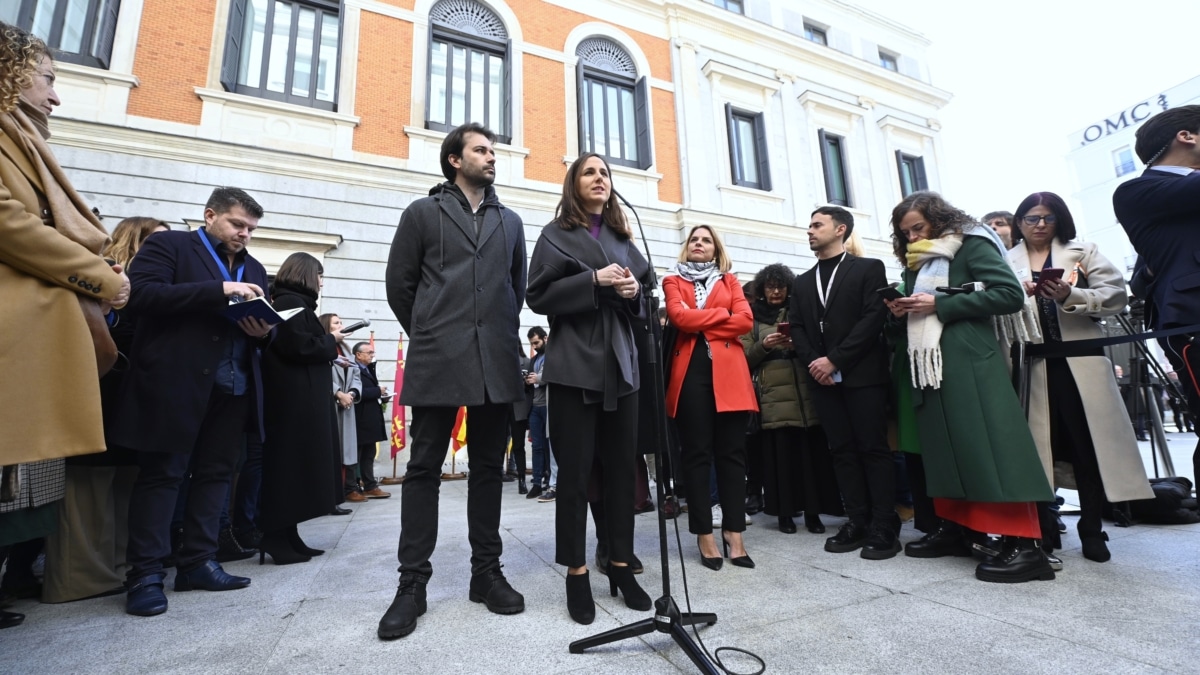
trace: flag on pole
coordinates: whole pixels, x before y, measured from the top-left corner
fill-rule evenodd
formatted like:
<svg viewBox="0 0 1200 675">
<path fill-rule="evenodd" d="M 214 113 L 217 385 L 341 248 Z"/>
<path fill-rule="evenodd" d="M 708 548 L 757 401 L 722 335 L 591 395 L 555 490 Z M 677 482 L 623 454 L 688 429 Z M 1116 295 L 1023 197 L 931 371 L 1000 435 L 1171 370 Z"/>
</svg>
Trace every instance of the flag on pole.
<svg viewBox="0 0 1200 675">
<path fill-rule="evenodd" d="M 451 444 L 452 450 L 456 453 L 460 449 L 467 444 L 467 432 L 466 421 L 467 411 L 466 407 L 460 407 L 457 414 L 455 423 L 452 430 Z"/>
<path fill-rule="evenodd" d="M 403 342 L 403 333 L 401 333 L 398 340 L 398 348 L 392 404 L 391 445 L 391 456 L 393 460 L 406 445 L 406 431 L 405 408 L 400 402 L 400 397 L 403 384 L 404 363 Z M 374 348 L 372 331 L 371 340 L 373 350 Z"/>
</svg>

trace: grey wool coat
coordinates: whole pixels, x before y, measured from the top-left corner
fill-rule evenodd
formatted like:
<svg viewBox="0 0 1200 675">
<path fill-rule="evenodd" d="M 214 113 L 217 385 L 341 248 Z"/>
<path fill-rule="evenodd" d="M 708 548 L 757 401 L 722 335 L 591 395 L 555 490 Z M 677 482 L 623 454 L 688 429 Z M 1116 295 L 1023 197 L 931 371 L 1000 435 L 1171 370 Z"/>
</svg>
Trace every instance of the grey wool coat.
<svg viewBox="0 0 1200 675">
<path fill-rule="evenodd" d="M 464 211 L 462 192 L 450 182 L 433 187 L 428 197 L 414 201 L 403 213 L 393 241 L 386 270 L 386 288 L 388 303 L 408 337 L 404 386 L 399 403 L 411 406 L 474 406 L 486 403 L 514 403 L 525 398 L 520 371 L 519 313 L 524 303 L 527 270 L 524 228 L 519 216 L 499 203 L 493 188 L 488 187 L 478 212 L 483 220 L 477 235 L 474 218 Z"/>
</svg>

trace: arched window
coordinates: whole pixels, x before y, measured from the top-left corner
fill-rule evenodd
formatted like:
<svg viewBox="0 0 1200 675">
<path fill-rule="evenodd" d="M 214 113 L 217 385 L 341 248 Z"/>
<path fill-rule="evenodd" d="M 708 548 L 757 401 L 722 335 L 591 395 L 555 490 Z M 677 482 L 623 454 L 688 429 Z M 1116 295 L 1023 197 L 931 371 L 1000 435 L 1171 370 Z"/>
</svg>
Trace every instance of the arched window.
<svg viewBox="0 0 1200 675">
<path fill-rule="evenodd" d="M 581 42 L 575 52 L 578 57 L 579 139 L 580 152 L 594 152 L 603 156 L 611 163 L 643 169 L 650 168 L 651 160 L 648 108 L 648 85 L 646 77 L 638 78 L 634 62 L 626 50 L 608 38 L 592 37 Z"/>
<path fill-rule="evenodd" d="M 0 19 L 30 32 L 44 40 L 51 49 L 56 51 L 55 58 L 69 62 L 107 69 L 109 65 L 120 4 L 120 0 L 0 0 Z"/>
<path fill-rule="evenodd" d="M 426 123 L 427 128 L 447 132 L 467 122 L 477 122 L 489 128 L 504 142 L 511 140 L 510 119 L 511 96 L 510 41 L 505 26 L 496 14 L 475 0 L 440 0 L 430 11 L 431 30 Z"/>
</svg>

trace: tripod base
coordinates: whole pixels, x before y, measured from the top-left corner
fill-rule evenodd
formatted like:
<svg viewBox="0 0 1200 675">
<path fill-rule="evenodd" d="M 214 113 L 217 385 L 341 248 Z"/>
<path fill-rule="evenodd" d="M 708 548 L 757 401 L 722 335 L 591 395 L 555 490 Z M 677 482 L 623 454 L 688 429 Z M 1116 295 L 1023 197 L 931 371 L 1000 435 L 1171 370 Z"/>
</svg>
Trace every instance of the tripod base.
<svg viewBox="0 0 1200 675">
<path fill-rule="evenodd" d="M 655 601 L 655 616 L 607 631 L 593 636 L 572 642 L 569 646 L 570 653 L 579 654 L 591 648 L 622 640 L 641 636 L 656 631 L 670 634 L 676 643 L 689 657 L 703 674 L 720 675 L 720 672 L 685 630 L 685 626 L 700 624 L 711 626 L 717 622 L 717 615 L 713 613 L 682 613 L 671 596 L 664 596 Z"/>
</svg>

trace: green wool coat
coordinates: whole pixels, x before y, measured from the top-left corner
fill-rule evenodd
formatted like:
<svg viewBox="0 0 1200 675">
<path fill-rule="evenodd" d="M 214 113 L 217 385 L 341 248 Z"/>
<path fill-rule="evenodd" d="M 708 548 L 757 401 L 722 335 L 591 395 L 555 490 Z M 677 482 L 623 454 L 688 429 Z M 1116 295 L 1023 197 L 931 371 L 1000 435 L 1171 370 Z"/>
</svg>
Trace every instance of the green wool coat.
<svg viewBox="0 0 1200 675">
<path fill-rule="evenodd" d="M 949 286 L 959 286 L 971 282 L 984 282 L 986 290 L 973 293 L 937 296 L 936 313 L 945 326 L 941 339 L 943 378 L 940 389 L 913 390 L 913 404 L 930 496 L 986 502 L 1051 501 L 1053 495 L 992 326 L 991 316 L 1018 312 L 1024 304 L 1025 292 L 996 246 L 981 236 L 965 236 L 963 244 L 949 267 Z M 916 272 L 904 271 L 904 287 L 911 289 L 915 286 Z"/>
<path fill-rule="evenodd" d="M 789 358 L 766 359 L 776 351 L 763 347 L 763 340 L 769 335 L 776 332 L 778 323 L 787 320 L 787 306 L 780 309 L 775 324 L 765 324 L 755 320 L 752 331 L 740 337 L 752 374 L 757 374 L 757 390 L 763 429 L 774 429 L 790 427 L 809 427 L 819 425 L 820 421 L 810 395 L 811 387 L 815 386 L 809 374 L 798 367 L 794 352 L 790 351 L 785 353 Z"/>
<path fill-rule="evenodd" d="M 920 445 L 915 414 L 913 407 L 913 392 L 911 370 L 907 349 L 906 322 L 896 318 L 889 312 L 884 332 L 889 344 L 894 350 L 891 364 L 893 417 L 896 423 L 895 450 L 913 454 L 920 454 Z M 899 290 L 904 294 L 906 286 L 901 283 Z"/>
</svg>

